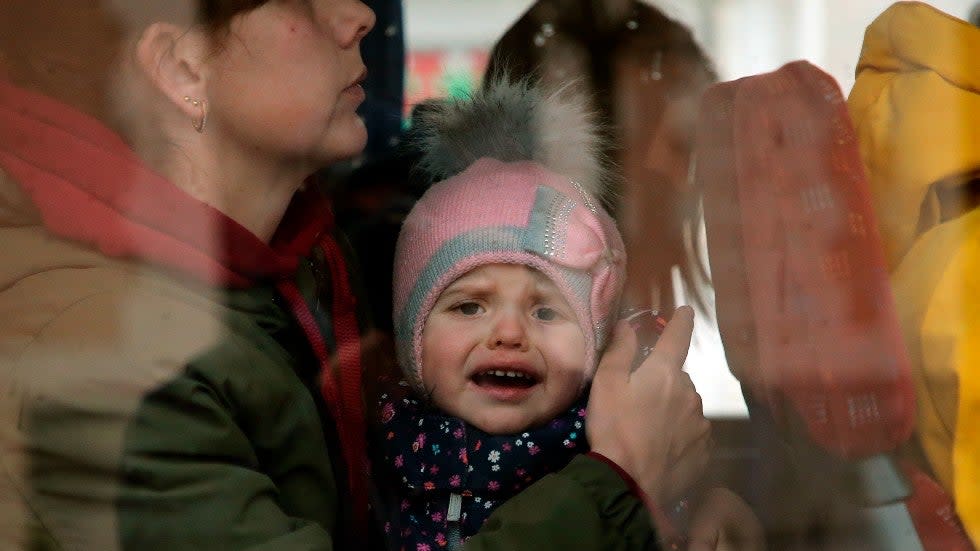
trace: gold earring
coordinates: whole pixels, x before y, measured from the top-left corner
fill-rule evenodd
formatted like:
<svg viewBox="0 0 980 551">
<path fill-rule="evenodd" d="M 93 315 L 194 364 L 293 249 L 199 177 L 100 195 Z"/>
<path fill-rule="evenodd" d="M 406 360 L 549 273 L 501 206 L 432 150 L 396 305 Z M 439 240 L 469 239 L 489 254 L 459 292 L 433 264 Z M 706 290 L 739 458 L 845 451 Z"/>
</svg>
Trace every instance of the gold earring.
<svg viewBox="0 0 980 551">
<path fill-rule="evenodd" d="M 207 112 L 206 101 L 194 99 L 188 96 L 184 96 L 184 101 L 190 103 L 195 107 L 199 108 L 200 112 L 200 117 L 192 120 L 192 124 L 195 130 L 200 133 L 203 133 L 207 120 Z"/>
</svg>

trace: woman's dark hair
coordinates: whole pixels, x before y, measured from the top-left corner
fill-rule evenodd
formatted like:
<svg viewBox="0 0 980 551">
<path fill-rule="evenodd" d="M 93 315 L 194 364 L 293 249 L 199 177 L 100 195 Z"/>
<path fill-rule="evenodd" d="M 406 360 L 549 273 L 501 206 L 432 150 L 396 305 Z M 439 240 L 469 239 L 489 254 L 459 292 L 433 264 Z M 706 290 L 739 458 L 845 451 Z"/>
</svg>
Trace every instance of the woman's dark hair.
<svg viewBox="0 0 980 551">
<path fill-rule="evenodd" d="M 270 0 L 198 0 L 198 21 L 203 24 L 214 34 L 219 34 L 226 30 L 232 19 L 238 14 L 256 9 Z"/>
<path fill-rule="evenodd" d="M 597 2 L 593 0 L 539 0 L 515 23 L 495 45 L 492 51 L 486 75 L 508 75 L 513 81 L 528 76 L 541 76 L 544 60 L 558 48 L 566 48 L 583 57 L 584 74 L 576 74 L 573 78 L 584 78 L 593 89 L 601 112 L 611 112 L 613 107 L 601 104 L 608 99 L 608 91 L 613 85 L 612 60 L 623 58 L 651 57 L 657 53 L 682 57 L 697 64 L 713 81 L 715 77 L 712 65 L 687 28 L 653 7 L 638 0 L 622 2 Z"/>
<path fill-rule="evenodd" d="M 623 151 L 625 134 L 616 123 L 623 120 L 622 106 L 616 104 L 617 62 L 647 68 L 655 81 L 643 95 L 643 126 L 655 130 L 671 102 L 684 97 L 697 100 L 705 88 L 717 79 L 712 65 L 687 28 L 653 7 L 638 0 L 599 1 L 591 0 L 539 0 L 512 26 L 493 48 L 485 80 L 506 74 L 511 80 L 529 77 L 542 79 L 547 84 L 581 83 L 598 114 L 607 136 L 605 151 L 607 159 L 618 159 Z M 602 200 L 614 215 L 620 218 L 623 185 L 645 185 L 644 192 L 657 196 L 648 206 L 654 211 L 643 213 L 657 226 L 649 234 L 649 241 L 635 245 L 655 248 L 655 262 L 645 267 L 654 273 L 633 275 L 650 276 L 662 287 L 661 306 L 670 307 L 673 302 L 671 269 L 677 265 L 687 289 L 692 292 L 695 302 L 704 307 L 703 296 L 698 292 L 707 278 L 702 259 L 698 258 L 695 240 L 700 228 L 700 191 L 689 187 L 679 187 L 660 181 L 626 182 L 620 165 L 619 181 L 614 180 L 612 192 Z M 680 146 L 690 156 L 693 142 Z M 555 66 L 566 65 L 556 73 Z"/>
</svg>

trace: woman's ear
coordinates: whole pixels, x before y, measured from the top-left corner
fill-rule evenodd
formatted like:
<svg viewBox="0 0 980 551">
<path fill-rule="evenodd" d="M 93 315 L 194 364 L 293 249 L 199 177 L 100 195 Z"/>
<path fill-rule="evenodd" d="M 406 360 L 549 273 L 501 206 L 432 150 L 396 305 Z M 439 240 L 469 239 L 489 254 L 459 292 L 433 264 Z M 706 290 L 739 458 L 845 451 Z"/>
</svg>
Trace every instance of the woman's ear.
<svg viewBox="0 0 980 551">
<path fill-rule="evenodd" d="M 209 41 L 201 30 L 183 28 L 173 24 L 156 22 L 148 26 L 140 36 L 137 42 L 135 54 L 138 67 L 155 87 L 191 120 L 198 120 L 202 115 L 202 106 L 206 106 L 205 89 L 205 61 L 208 53 Z"/>
</svg>

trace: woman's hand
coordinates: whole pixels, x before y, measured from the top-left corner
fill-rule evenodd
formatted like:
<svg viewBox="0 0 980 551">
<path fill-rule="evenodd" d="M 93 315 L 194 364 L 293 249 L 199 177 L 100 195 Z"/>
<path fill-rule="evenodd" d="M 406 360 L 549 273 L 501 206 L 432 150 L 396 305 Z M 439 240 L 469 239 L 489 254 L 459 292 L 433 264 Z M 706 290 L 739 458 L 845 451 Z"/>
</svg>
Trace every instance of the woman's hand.
<svg viewBox="0 0 980 551">
<path fill-rule="evenodd" d="M 708 463 L 710 442 L 710 424 L 703 416 L 701 400 L 688 375 L 681 370 L 688 351 L 693 327 L 693 311 L 689 306 L 677 309 L 648 358 L 634 371 L 629 370 L 638 345 L 632 328 L 624 322 L 618 324 L 611 344 L 600 363 L 591 390 L 585 429 L 593 451 L 613 461 L 627 472 L 654 503 L 665 503 L 674 499 L 700 477 Z"/>
<path fill-rule="evenodd" d="M 707 491 L 692 516 L 688 533 L 689 551 L 711 551 L 736 550 L 752 551 L 765 549 L 764 531 L 760 522 L 749 506 L 738 496 L 726 488 L 716 487 Z"/>
</svg>

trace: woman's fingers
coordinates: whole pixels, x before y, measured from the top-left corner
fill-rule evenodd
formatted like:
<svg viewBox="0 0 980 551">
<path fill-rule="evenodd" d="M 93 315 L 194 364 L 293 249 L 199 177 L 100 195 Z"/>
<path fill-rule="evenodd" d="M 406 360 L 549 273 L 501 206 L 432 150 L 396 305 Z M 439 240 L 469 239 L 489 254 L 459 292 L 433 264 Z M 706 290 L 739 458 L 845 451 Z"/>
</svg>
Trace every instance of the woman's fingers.
<svg viewBox="0 0 980 551">
<path fill-rule="evenodd" d="M 656 363 L 680 370 L 683 366 L 687 356 L 693 331 L 694 312 L 690 306 L 682 306 L 675 311 L 649 356 L 637 370 L 642 370 L 646 364 Z"/>
<path fill-rule="evenodd" d="M 636 333 L 626 321 L 619 321 L 614 328 L 610 343 L 606 350 L 598 367 L 593 384 L 608 377 L 622 377 L 628 374 L 631 363 L 638 347 Z"/>
<path fill-rule="evenodd" d="M 595 430 L 610 430 L 615 427 L 615 416 L 621 413 L 616 406 L 616 401 L 623 398 L 628 380 L 629 369 L 637 344 L 635 333 L 628 323 L 620 321 L 615 327 L 610 344 L 600 362 L 593 380 L 589 401 L 588 432 Z"/>
<path fill-rule="evenodd" d="M 710 428 L 702 413 L 701 402 L 688 375 L 682 371 L 693 329 L 693 310 L 687 306 L 677 310 L 648 358 L 635 371 L 631 371 L 638 344 L 633 328 L 622 322 L 617 325 L 611 344 L 604 355 L 592 385 L 586 429 L 593 450 L 616 462 L 629 473 L 652 498 L 659 499 L 664 490 L 687 484 L 698 477 L 706 465 Z M 687 459 L 683 468 L 674 474 L 665 473 L 665 467 L 678 456 Z"/>
</svg>

